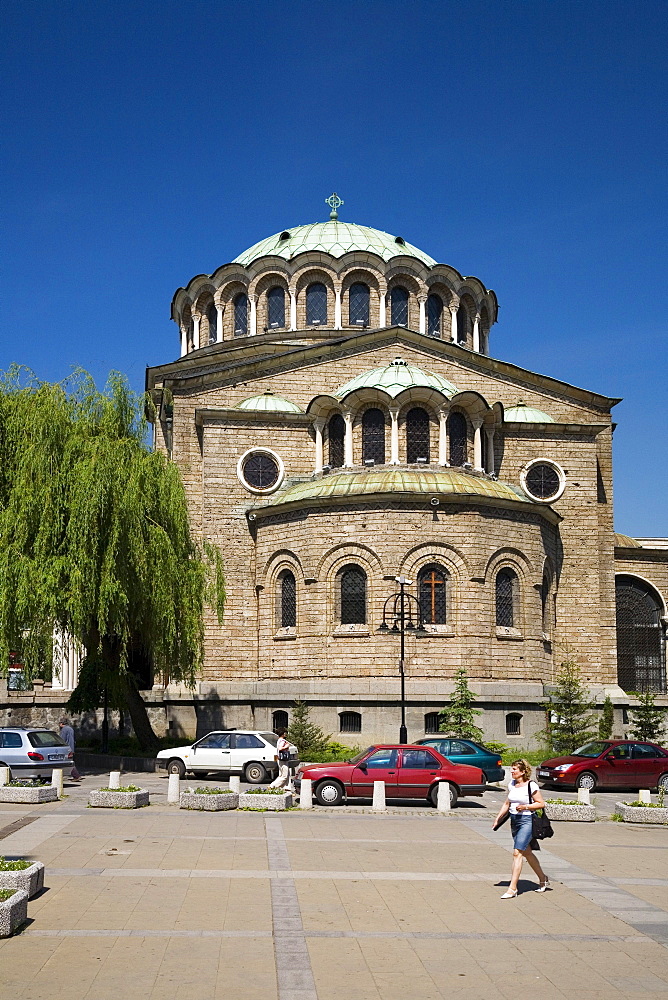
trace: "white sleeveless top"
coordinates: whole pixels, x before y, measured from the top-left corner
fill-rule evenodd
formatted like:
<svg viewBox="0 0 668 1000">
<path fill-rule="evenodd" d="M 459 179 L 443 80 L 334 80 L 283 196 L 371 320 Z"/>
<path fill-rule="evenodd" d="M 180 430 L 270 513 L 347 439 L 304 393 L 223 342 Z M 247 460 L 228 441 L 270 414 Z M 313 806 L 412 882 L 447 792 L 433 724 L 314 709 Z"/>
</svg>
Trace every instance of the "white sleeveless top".
<svg viewBox="0 0 668 1000">
<path fill-rule="evenodd" d="M 536 789 L 531 787 L 534 783 L 531 781 L 516 786 L 515 780 L 511 779 L 508 786 L 508 793 L 507 797 L 510 802 L 510 814 L 518 814 L 517 804 L 531 804 L 533 801 L 532 796 Z"/>
</svg>

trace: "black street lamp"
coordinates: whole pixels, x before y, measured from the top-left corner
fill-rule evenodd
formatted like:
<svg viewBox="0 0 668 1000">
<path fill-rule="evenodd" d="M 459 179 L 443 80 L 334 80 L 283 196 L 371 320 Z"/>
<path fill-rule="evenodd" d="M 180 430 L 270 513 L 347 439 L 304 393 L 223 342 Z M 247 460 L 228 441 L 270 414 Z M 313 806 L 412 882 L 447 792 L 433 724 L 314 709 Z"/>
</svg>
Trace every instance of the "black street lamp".
<svg viewBox="0 0 668 1000">
<path fill-rule="evenodd" d="M 405 714 L 405 632 L 410 631 L 417 637 L 429 635 L 424 628 L 420 603 L 414 595 L 406 592 L 405 588 L 413 584 L 411 580 L 403 576 L 399 576 L 395 578 L 401 589 L 386 599 L 383 606 L 383 620 L 376 632 L 383 633 L 400 633 L 400 650 L 399 669 L 401 685 L 401 722 L 399 736 L 399 744 L 408 744 Z M 388 625 L 388 618 L 392 624 Z"/>
</svg>

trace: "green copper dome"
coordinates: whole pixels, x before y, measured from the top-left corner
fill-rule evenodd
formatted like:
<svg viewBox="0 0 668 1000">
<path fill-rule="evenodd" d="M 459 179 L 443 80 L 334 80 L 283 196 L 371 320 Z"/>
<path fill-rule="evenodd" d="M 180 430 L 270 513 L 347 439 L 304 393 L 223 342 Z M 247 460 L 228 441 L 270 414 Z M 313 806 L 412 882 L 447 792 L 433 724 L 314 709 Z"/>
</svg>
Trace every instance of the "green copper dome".
<svg viewBox="0 0 668 1000">
<path fill-rule="evenodd" d="M 270 391 L 263 393 L 263 394 L 248 398 L 237 404 L 235 408 L 246 410 L 276 412 L 293 412 L 302 413 L 303 409 L 293 402 Z"/>
<path fill-rule="evenodd" d="M 412 387 L 425 387 L 433 389 L 450 398 L 458 392 L 457 388 L 445 378 L 432 372 L 426 372 L 406 362 L 400 358 L 396 358 L 389 365 L 366 371 L 361 373 L 334 392 L 335 397 L 342 398 L 354 390 L 362 388 L 380 388 L 394 398 L 406 389 Z"/>
<path fill-rule="evenodd" d="M 504 418 L 506 422 L 531 423 L 555 423 L 554 418 L 540 409 L 531 407 L 520 401 L 513 407 L 506 408 L 504 411 Z"/>
<path fill-rule="evenodd" d="M 351 251 L 364 251 L 376 254 L 386 261 L 400 255 L 414 257 L 431 268 L 436 262 L 426 254 L 398 237 L 372 228 L 335 220 L 325 222 L 298 226 L 264 239 L 238 256 L 234 262 L 246 267 L 260 257 L 268 255 L 278 256 L 288 260 L 303 252 L 310 251 L 322 251 L 338 258 Z"/>
</svg>

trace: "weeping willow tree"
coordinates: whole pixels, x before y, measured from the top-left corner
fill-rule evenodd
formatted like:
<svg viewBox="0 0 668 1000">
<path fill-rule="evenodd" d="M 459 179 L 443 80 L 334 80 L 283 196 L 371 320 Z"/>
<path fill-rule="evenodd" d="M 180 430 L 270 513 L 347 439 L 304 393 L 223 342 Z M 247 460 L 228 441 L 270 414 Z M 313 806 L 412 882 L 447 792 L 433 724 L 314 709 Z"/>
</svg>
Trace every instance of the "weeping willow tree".
<svg viewBox="0 0 668 1000">
<path fill-rule="evenodd" d="M 104 392 L 99 392 L 89 374 L 78 370 L 62 384 L 44 383 L 24 368 L 14 367 L 0 377 L 0 664 L 7 665 L 10 651 L 19 648 L 27 671 L 34 674 L 49 657 L 55 627 L 68 632 L 85 650 L 80 679 L 69 706 L 78 711 L 99 707 L 104 690 L 111 704 L 128 710 L 138 741 L 148 750 L 157 742 L 128 659 L 138 644 L 150 654 L 155 671 L 192 686 L 202 661 L 204 608 L 210 604 L 221 619 L 224 600 L 222 563 L 218 549 L 196 540 L 190 528 L 184 489 L 176 465 L 147 447 L 146 398 L 133 393 L 122 375 L 112 372 Z"/>
</svg>

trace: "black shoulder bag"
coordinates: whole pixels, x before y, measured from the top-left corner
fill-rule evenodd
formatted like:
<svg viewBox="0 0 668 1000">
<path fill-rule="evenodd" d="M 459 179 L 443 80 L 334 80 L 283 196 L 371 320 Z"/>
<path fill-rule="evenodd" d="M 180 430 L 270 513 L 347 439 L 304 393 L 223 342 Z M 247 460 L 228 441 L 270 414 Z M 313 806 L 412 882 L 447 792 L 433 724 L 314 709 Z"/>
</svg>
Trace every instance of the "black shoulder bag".
<svg viewBox="0 0 668 1000">
<path fill-rule="evenodd" d="M 546 814 L 545 808 L 540 810 L 532 811 L 532 827 L 533 837 L 537 840 L 548 839 L 555 835 L 549 819 Z M 529 802 L 531 803 L 533 800 L 531 789 L 531 782 L 529 782 Z"/>
</svg>

